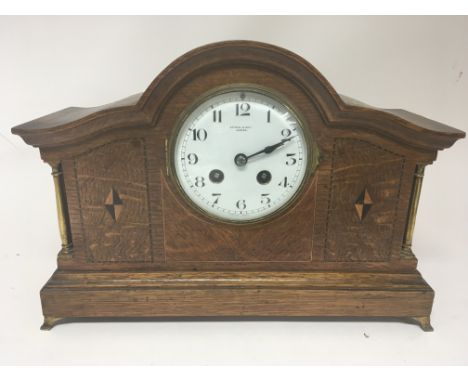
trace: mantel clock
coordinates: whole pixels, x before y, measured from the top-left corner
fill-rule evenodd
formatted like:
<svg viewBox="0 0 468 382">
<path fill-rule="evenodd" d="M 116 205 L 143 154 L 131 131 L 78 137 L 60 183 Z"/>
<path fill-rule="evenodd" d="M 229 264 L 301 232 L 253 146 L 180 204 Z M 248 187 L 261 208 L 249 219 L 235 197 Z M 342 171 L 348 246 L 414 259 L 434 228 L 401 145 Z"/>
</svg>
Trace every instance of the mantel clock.
<svg viewBox="0 0 468 382">
<path fill-rule="evenodd" d="M 146 91 L 109 105 L 93 108 L 69 108 L 12 128 L 27 143 L 40 149 L 41 156 L 53 169 L 62 244 L 58 257 L 58 268 L 41 291 L 45 330 L 64 320 L 91 319 L 177 317 L 389 317 L 413 320 L 429 331 L 434 292 L 417 271 L 411 244 L 424 167 L 434 161 L 438 150 L 450 147 L 464 132 L 400 109 L 378 109 L 338 94 L 314 67 L 294 53 L 271 45 L 247 41 L 229 41 L 202 46 L 176 59 L 152 82 Z"/>
</svg>

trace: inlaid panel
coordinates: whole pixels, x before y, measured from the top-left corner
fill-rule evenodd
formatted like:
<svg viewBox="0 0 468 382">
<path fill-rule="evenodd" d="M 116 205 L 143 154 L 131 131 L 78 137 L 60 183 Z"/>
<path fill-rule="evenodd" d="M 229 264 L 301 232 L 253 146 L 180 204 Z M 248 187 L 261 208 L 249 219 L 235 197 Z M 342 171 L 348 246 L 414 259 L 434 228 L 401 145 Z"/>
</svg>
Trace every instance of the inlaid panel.
<svg viewBox="0 0 468 382">
<path fill-rule="evenodd" d="M 83 245 L 88 256 L 88 261 L 95 262 L 146 262 L 152 260 L 151 251 L 150 221 L 148 213 L 148 199 L 147 180 L 145 164 L 145 144 L 143 139 L 134 139 L 110 143 L 78 156 L 74 162 L 78 191 L 78 196 L 81 209 L 81 219 L 83 234 Z"/>
<path fill-rule="evenodd" d="M 376 145 L 361 140 L 345 138 L 337 138 L 335 142 L 333 153 L 329 206 L 326 227 L 325 260 L 330 261 L 386 261 L 390 259 L 395 228 L 396 217 L 399 201 L 401 184 L 405 159 L 401 156 Z"/>
</svg>

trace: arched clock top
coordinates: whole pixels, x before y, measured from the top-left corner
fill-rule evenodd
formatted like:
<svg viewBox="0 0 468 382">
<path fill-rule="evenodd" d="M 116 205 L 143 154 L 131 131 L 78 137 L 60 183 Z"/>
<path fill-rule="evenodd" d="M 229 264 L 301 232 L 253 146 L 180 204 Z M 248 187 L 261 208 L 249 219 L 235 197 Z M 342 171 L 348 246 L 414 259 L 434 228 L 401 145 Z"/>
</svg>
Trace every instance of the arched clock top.
<svg viewBox="0 0 468 382">
<path fill-rule="evenodd" d="M 363 131 L 420 151 L 435 159 L 435 151 L 450 147 L 456 140 L 465 136 L 464 132 L 404 110 L 394 109 L 380 109 L 364 104 L 349 97 L 339 95 L 317 69 L 301 57 L 285 49 L 268 44 L 250 41 L 228 41 L 203 46 L 187 53 L 174 61 L 151 83 L 144 93 L 137 94 L 117 102 L 94 108 L 68 108 L 12 128 L 12 132 L 22 137 L 27 143 L 40 148 L 45 152 L 65 146 L 79 145 L 87 140 L 97 136 L 105 136 L 114 131 L 125 137 L 125 131 L 137 134 L 157 125 L 174 95 L 190 82 L 206 80 L 206 74 L 216 71 L 225 77 L 225 83 L 233 79 L 229 75 L 236 71 L 249 68 L 283 78 L 293 84 L 309 98 L 311 103 L 317 108 L 327 127 L 354 131 Z M 223 85 L 223 80 L 218 78 L 216 85 Z M 240 74 L 237 79 L 243 78 Z"/>
</svg>

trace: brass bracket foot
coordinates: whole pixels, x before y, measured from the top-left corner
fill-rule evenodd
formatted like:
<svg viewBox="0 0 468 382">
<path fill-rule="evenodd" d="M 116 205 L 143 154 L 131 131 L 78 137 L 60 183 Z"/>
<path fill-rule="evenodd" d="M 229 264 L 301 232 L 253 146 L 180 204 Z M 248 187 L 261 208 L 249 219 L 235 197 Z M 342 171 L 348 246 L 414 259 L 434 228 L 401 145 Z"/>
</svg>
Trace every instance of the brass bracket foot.
<svg viewBox="0 0 468 382">
<path fill-rule="evenodd" d="M 412 320 L 416 322 L 420 326 L 423 331 L 427 332 L 432 331 L 434 330 L 430 322 L 430 316 L 422 316 L 420 317 L 411 317 Z"/>
<path fill-rule="evenodd" d="M 43 324 L 40 329 L 43 330 L 51 330 L 57 323 L 63 319 L 62 317 L 46 316 L 45 315 Z"/>
</svg>

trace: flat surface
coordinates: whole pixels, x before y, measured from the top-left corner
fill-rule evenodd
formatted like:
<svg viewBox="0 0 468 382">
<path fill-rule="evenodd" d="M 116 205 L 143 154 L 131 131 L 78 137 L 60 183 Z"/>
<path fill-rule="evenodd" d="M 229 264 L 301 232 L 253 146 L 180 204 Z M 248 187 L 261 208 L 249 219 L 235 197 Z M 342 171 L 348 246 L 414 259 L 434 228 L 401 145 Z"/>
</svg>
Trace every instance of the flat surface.
<svg viewBox="0 0 468 382">
<path fill-rule="evenodd" d="M 400 274 L 396 273 L 387 274 L 366 272 L 349 272 L 345 273 L 335 272 L 234 272 L 180 272 L 176 271 L 170 272 L 119 272 L 115 273 L 103 272 L 83 273 L 76 271 L 72 272 L 58 271 L 49 282 L 48 288 L 81 288 L 85 287 L 94 288 L 120 288 L 130 286 L 144 288 L 150 287 L 159 288 L 204 288 L 209 287 L 232 288 L 247 288 L 251 289 L 266 288 L 280 289 L 285 288 L 312 289 L 334 289 L 345 290 L 349 289 L 366 290 L 378 290 L 382 289 L 397 290 L 428 290 L 427 285 L 417 273 Z"/>
<path fill-rule="evenodd" d="M 3 304 L 0 319 L 0 364 L 173 364 L 398 364 L 468 365 L 468 234 L 468 181 L 465 174 L 468 161 L 468 139 L 457 143 L 454 147 L 439 154 L 438 161 L 426 170 L 414 240 L 414 250 L 419 259 L 419 269 L 436 293 L 432 317 L 435 332 L 425 333 L 415 325 L 397 322 L 351 321 L 236 321 L 74 323 L 58 326 L 48 333 L 39 330 L 42 320 L 39 291 L 54 270 L 59 243 L 51 169 L 40 161 L 39 153 L 8 133 L 10 127 L 71 105 L 88 106 L 103 104 L 142 91 L 162 68 L 179 55 L 195 46 L 216 40 L 239 38 L 256 39 L 281 45 L 302 54 L 324 74 L 340 93 L 349 94 L 370 104 L 388 108 L 404 108 L 464 130 L 468 127 L 468 50 L 468 18 L 346 18 L 283 18 L 281 24 L 274 18 L 106 18 L 59 18 L 3 18 L 0 22 L 0 44 L 2 51 L 0 78 L 3 88 L 0 94 L 0 175 L 0 298 Z M 168 45 L 168 31 L 175 31 Z"/>
</svg>

